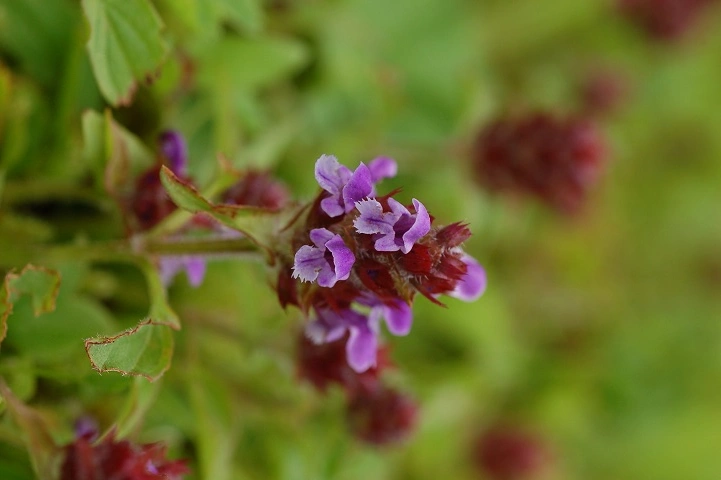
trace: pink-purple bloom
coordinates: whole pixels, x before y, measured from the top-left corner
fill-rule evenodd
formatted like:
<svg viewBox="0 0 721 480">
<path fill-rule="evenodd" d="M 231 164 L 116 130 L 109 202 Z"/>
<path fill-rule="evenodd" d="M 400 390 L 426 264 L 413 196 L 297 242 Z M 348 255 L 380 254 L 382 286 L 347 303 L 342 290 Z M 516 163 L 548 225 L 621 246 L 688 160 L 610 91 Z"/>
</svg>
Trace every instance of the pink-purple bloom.
<svg viewBox="0 0 721 480">
<path fill-rule="evenodd" d="M 356 207 L 361 214 L 354 222 L 357 232 L 365 234 L 372 234 L 376 237 L 375 242 L 375 249 L 380 252 L 400 251 L 405 254 L 411 251 L 413 245 L 430 231 L 430 217 L 424 205 L 416 199 L 412 200 L 416 213 L 411 214 L 407 208 L 393 198 L 389 198 L 388 202 L 391 212 L 384 212 L 381 203 L 374 199 L 363 200 L 356 203 Z"/>
<path fill-rule="evenodd" d="M 396 162 L 388 157 L 378 157 L 366 165 L 361 162 L 355 171 L 351 171 L 347 166 L 341 165 L 333 155 L 322 155 L 317 161 L 315 167 L 315 177 L 319 184 L 329 195 L 321 200 L 321 208 L 329 217 L 337 217 L 352 211 L 356 202 L 374 194 L 374 184 L 384 178 L 395 176 L 397 169 Z"/>
<path fill-rule="evenodd" d="M 478 299 L 484 292 L 486 288 L 487 280 L 485 270 L 471 255 L 463 254 L 461 258 L 467 268 L 466 273 L 457 284 L 455 289 L 447 294 L 448 295 L 462 300 L 468 302 Z"/>
<path fill-rule="evenodd" d="M 303 281 L 313 281 L 317 280 L 319 285 L 323 287 L 332 287 L 338 280 L 346 280 L 349 276 L 355 260 L 354 254 L 345 244 L 341 236 L 333 233 L 324 228 L 310 230 L 310 239 L 316 246 L 304 245 L 296 252 L 293 270 L 293 278 L 299 278 Z"/>
</svg>

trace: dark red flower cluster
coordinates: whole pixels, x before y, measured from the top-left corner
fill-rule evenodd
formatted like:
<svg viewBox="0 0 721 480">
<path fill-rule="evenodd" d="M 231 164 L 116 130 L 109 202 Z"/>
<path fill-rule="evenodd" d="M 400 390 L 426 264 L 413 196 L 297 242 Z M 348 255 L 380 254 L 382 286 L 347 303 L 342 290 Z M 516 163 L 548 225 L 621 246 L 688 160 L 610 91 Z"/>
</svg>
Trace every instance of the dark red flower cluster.
<svg viewBox="0 0 721 480">
<path fill-rule="evenodd" d="M 165 446 L 161 444 L 153 444 L 135 445 L 127 441 L 116 441 L 112 433 L 96 443 L 92 441 L 95 432 L 90 432 L 80 436 L 72 443 L 64 447 L 64 459 L 61 467 L 60 480 L 181 480 L 185 474 L 190 473 L 188 468 L 183 460 L 168 461 L 165 457 Z"/>
<path fill-rule="evenodd" d="M 580 90 L 581 103 L 584 112 L 589 115 L 601 116 L 614 113 L 627 97 L 629 92 L 629 85 L 627 80 L 620 72 L 609 69 L 592 71 L 585 77 Z"/>
<path fill-rule="evenodd" d="M 542 474 L 549 462 L 550 456 L 542 441 L 537 437 L 526 431 L 510 425 L 498 424 L 489 428 L 478 437 L 473 446 L 472 457 L 477 468 L 486 476 L 494 480 L 521 480 L 537 478 Z"/>
<path fill-rule="evenodd" d="M 622 14 L 652 37 L 664 40 L 673 40 L 680 37 L 694 27 L 706 7 L 717 0 L 619 0 L 618 7 Z"/>
<path fill-rule="evenodd" d="M 593 122 L 582 117 L 561 118 L 548 113 L 540 112 L 518 118 L 504 118 L 494 121 L 481 132 L 475 142 L 472 159 L 478 180 L 490 190 L 534 195 L 559 210 L 568 213 L 576 212 L 582 204 L 588 189 L 597 179 L 606 156 L 606 146 L 603 136 Z"/>
<path fill-rule="evenodd" d="M 325 392 L 333 383 L 344 389 L 348 398 L 347 416 L 351 432 L 359 439 L 365 442 L 377 445 L 392 443 L 406 438 L 416 425 L 418 407 L 411 397 L 386 386 L 379 377 L 382 371 L 391 365 L 386 347 L 379 348 L 377 364 L 363 372 L 356 372 L 348 363 L 346 357 L 346 336 L 336 341 L 316 345 L 301 333 L 298 349 L 298 373 L 300 377 L 310 382 L 321 392 Z"/>
</svg>

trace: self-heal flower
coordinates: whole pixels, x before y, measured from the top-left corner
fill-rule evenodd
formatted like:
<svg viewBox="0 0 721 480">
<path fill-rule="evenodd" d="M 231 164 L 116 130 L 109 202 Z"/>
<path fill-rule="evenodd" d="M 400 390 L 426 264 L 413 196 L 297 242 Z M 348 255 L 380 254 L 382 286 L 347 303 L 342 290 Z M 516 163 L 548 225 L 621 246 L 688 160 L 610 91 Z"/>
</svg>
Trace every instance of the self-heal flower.
<svg viewBox="0 0 721 480">
<path fill-rule="evenodd" d="M 355 202 L 371 194 L 373 187 L 371 171 L 365 164 L 361 163 L 353 173 L 345 166 L 340 164 L 333 155 L 323 155 L 316 161 L 315 172 L 315 177 L 321 187 L 331 195 L 320 201 L 321 209 L 331 217 L 340 216 L 352 210 Z"/>
<path fill-rule="evenodd" d="M 430 217 L 424 205 L 416 199 L 412 200 L 416 213 L 411 214 L 409 210 L 399 202 L 392 198 L 388 198 L 388 205 L 392 211 L 384 212 L 381 203 L 374 199 L 369 199 L 357 202 L 356 207 L 361 214 L 354 220 L 354 225 L 359 233 L 376 235 L 375 244 L 375 250 L 383 252 L 400 251 L 405 254 L 411 251 L 413 245 L 430 231 L 431 224 Z"/>
<path fill-rule="evenodd" d="M 332 287 L 338 280 L 346 280 L 349 276 L 355 260 L 354 254 L 345 244 L 340 235 L 335 234 L 324 228 L 310 230 L 310 238 L 315 246 L 304 245 L 296 252 L 295 256 L 292 277 L 311 282 L 317 280 L 319 285 L 323 287 Z"/>
<path fill-rule="evenodd" d="M 378 157 L 374 159 L 367 165 L 361 162 L 354 172 L 338 162 L 335 156 L 329 155 L 323 155 L 316 161 L 315 170 L 315 177 L 320 186 L 330 195 L 320 201 L 321 210 L 331 217 L 338 217 L 353 210 L 355 202 L 375 194 L 374 184 L 385 178 L 395 177 L 397 170 L 397 163 L 389 157 Z"/>
</svg>

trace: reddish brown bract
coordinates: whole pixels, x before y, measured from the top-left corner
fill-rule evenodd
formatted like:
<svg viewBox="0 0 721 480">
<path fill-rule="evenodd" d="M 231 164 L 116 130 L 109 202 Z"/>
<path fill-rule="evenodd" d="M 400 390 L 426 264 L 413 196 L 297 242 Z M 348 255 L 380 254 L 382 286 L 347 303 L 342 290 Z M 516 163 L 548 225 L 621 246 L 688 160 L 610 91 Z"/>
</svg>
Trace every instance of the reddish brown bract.
<svg viewBox="0 0 721 480">
<path fill-rule="evenodd" d="M 417 421 L 418 406 L 410 397 L 387 387 L 380 387 L 374 390 L 363 392 L 352 399 L 348 409 L 348 418 L 351 431 L 360 439 L 369 443 L 379 445 L 391 443 L 404 439 L 413 429 Z"/>
</svg>

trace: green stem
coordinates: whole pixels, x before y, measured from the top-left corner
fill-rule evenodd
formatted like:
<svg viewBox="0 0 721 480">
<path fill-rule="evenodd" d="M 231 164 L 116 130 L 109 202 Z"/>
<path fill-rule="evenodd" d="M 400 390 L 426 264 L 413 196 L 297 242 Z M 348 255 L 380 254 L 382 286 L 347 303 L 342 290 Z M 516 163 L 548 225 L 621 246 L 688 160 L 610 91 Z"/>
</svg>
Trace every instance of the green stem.
<svg viewBox="0 0 721 480">
<path fill-rule="evenodd" d="M 237 238 L 186 238 L 178 240 L 173 240 L 148 238 L 143 242 L 138 245 L 138 249 L 150 254 L 163 255 L 198 255 L 203 254 L 207 255 L 240 254 L 250 254 L 255 255 L 261 253 L 256 245 L 246 237 L 239 237 Z"/>
</svg>

